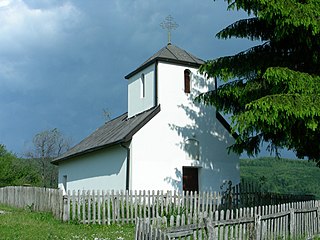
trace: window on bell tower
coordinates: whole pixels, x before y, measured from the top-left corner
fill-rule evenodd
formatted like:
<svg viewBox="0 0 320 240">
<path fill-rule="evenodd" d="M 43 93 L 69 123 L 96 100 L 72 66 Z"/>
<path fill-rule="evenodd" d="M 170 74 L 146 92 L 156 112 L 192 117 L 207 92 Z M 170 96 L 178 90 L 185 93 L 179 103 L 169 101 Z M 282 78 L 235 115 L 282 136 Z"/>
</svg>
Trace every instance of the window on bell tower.
<svg viewBox="0 0 320 240">
<path fill-rule="evenodd" d="M 144 73 L 141 74 L 140 83 L 140 97 L 143 98 L 145 97 L 145 77 Z"/>
<path fill-rule="evenodd" d="M 190 93 L 190 85 L 191 85 L 190 81 L 190 77 L 191 73 L 189 69 L 185 69 L 184 72 L 184 92 L 186 93 Z"/>
</svg>

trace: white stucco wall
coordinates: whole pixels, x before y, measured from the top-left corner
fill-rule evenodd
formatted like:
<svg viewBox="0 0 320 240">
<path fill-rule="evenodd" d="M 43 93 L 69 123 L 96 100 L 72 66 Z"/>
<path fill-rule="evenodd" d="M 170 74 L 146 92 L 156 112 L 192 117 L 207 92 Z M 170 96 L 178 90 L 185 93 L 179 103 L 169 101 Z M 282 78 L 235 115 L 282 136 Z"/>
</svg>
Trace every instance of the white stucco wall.
<svg viewBox="0 0 320 240">
<path fill-rule="evenodd" d="M 127 151 L 121 146 L 117 145 L 107 149 L 101 150 L 72 159 L 59 163 L 59 187 L 65 191 L 63 184 L 64 180 L 64 176 L 67 176 L 67 190 L 113 190 L 124 190 L 126 186 Z"/>
<path fill-rule="evenodd" d="M 187 67 L 179 66 L 160 62 L 157 66 L 157 74 L 158 102 L 161 106 L 161 111 L 134 135 L 130 147 L 130 182 L 129 189 L 134 190 L 182 190 L 182 170 L 184 166 L 193 166 L 198 168 L 199 191 L 220 191 L 220 187 L 224 181 L 232 181 L 234 185 L 240 181 L 239 158 L 236 154 L 227 154 L 227 147 L 234 143 L 234 139 L 216 118 L 214 108 L 195 103 L 193 98 L 201 92 L 207 91 L 209 86 L 214 89 L 214 81 L 209 82 L 201 77 L 195 68 L 187 68 L 192 72 L 191 83 L 191 94 L 184 93 L 184 71 Z M 92 189 L 115 190 L 125 190 L 127 174 L 127 150 L 118 145 L 107 149 L 101 150 L 66 161 L 59 163 L 59 187 L 63 189 L 64 175 L 67 179 L 67 190 L 88 190 Z M 131 117 L 154 106 L 155 106 L 155 65 L 151 65 L 128 80 L 128 115 Z M 192 159 L 187 157 L 185 144 L 187 139 L 196 139 L 199 143 L 200 160 Z M 145 74 L 145 97 L 141 98 L 140 81 L 141 73 Z"/>
<path fill-rule="evenodd" d="M 151 65 L 132 77 L 128 80 L 128 116 L 129 118 L 154 106 L 155 102 L 155 80 L 154 82 L 155 77 L 154 73 L 155 68 L 155 64 Z M 145 97 L 141 97 L 141 75 L 144 74 L 145 78 Z"/>
<path fill-rule="evenodd" d="M 220 191 L 220 187 L 224 181 L 232 180 L 233 184 L 238 183 L 240 179 L 239 164 L 239 157 L 235 154 L 228 155 L 226 148 L 234 142 L 233 138 L 220 123 L 215 117 L 215 109 L 212 107 L 207 107 L 193 102 L 194 97 L 200 92 L 208 90 L 208 82 L 201 78 L 196 69 L 188 68 L 192 73 L 192 89 L 190 94 L 184 93 L 184 71 L 186 67 L 162 63 L 158 63 L 158 97 L 161 110 L 156 116 L 133 136 L 131 151 L 132 161 L 132 181 L 131 189 L 136 190 L 182 190 L 182 166 L 195 166 L 199 168 L 199 191 L 213 190 Z M 200 160 L 186 160 L 185 141 L 190 138 L 195 139 L 199 141 L 200 149 Z M 213 89 L 214 86 L 213 80 L 210 84 Z"/>
</svg>

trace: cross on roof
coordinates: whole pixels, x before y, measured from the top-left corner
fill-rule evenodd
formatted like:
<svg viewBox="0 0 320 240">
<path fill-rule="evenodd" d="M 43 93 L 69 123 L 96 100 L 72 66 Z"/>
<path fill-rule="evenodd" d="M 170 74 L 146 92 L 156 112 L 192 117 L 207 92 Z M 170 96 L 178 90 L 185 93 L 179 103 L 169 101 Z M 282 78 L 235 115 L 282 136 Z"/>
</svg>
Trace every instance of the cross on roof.
<svg viewBox="0 0 320 240">
<path fill-rule="evenodd" d="M 171 31 L 176 29 L 179 25 L 174 21 L 172 16 L 170 15 L 168 15 L 165 19 L 160 25 L 163 29 L 167 29 L 168 33 L 168 44 L 172 43 L 171 42 Z"/>
</svg>

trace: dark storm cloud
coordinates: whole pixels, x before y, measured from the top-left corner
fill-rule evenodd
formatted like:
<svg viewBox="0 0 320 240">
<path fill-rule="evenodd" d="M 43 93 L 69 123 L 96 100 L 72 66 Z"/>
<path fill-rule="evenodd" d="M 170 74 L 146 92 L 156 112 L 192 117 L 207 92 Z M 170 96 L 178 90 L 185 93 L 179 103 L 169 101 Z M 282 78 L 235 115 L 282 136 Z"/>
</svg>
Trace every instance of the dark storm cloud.
<svg viewBox="0 0 320 240">
<path fill-rule="evenodd" d="M 21 154 L 26 151 L 34 135 L 41 131 L 52 128 L 57 128 L 72 138 L 75 144 L 104 122 L 103 109 L 110 111 L 112 117 L 122 114 L 127 109 L 127 93 L 125 75 L 133 70 L 167 43 L 166 31 L 160 28 L 160 24 L 169 13 L 180 26 L 172 34 L 172 42 L 201 58 L 207 59 L 233 53 L 247 48 L 251 43 L 247 41 L 218 40 L 213 37 L 217 31 L 244 15 L 243 13 L 227 13 L 225 1 L 166 0 L 160 1 L 130 0 L 75 0 L 71 1 L 55 0 L 1 0 L 0 5 L 0 127 L 0 143 L 5 144 L 8 149 Z"/>
</svg>

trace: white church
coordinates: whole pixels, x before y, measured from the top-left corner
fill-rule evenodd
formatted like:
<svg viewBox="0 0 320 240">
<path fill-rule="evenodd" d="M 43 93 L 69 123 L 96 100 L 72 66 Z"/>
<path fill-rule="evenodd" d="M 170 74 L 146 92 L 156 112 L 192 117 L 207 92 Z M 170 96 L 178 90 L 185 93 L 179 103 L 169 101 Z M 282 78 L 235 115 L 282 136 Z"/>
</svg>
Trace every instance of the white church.
<svg viewBox="0 0 320 240">
<path fill-rule="evenodd" d="M 224 182 L 229 181 L 236 185 L 240 181 L 239 156 L 233 153 L 228 154 L 227 147 L 233 144 L 235 140 L 229 131 L 229 125 L 213 106 L 207 106 L 193 101 L 199 93 L 213 89 L 215 83 L 213 79 L 206 79 L 198 73 L 198 68 L 204 62 L 181 48 L 169 43 L 137 68 L 126 76 L 128 83 L 128 112 L 107 122 L 90 135 L 59 158 L 54 159 L 52 163 L 58 165 L 59 171 L 59 188 L 66 190 L 160 190 L 219 191 Z"/>
</svg>

